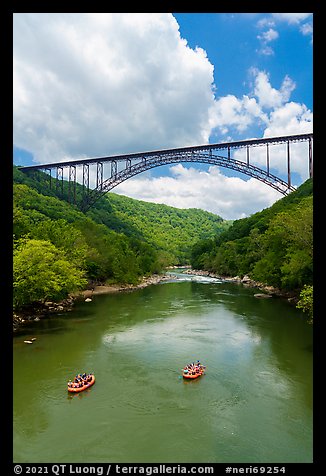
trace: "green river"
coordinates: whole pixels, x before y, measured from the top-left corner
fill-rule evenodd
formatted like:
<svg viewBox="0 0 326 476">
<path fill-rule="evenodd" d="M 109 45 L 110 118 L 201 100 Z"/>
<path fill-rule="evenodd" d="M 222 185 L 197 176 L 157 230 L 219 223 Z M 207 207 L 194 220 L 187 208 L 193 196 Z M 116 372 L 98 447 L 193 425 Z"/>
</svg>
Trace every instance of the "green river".
<svg viewBox="0 0 326 476">
<path fill-rule="evenodd" d="M 92 302 L 77 302 L 73 311 L 35 322 L 14 337 L 13 364 L 14 371 L 13 408 L 14 439 L 13 444 L 13 461 L 29 463 L 110 463 L 197 463 L 228 462 L 239 463 L 312 462 L 312 328 L 300 312 L 284 300 L 278 298 L 262 299 L 254 297 L 256 290 L 214 279 L 183 275 L 177 270 L 167 282 L 130 292 L 94 296 Z M 84 371 L 95 373 L 96 381 L 94 386 L 79 394 L 67 394 L 67 380 Z M 198 359 L 207 367 L 205 375 L 190 381 L 182 378 L 181 370 L 184 365 Z M 36 337 L 32 345 L 24 344 L 25 339 Z"/>
</svg>

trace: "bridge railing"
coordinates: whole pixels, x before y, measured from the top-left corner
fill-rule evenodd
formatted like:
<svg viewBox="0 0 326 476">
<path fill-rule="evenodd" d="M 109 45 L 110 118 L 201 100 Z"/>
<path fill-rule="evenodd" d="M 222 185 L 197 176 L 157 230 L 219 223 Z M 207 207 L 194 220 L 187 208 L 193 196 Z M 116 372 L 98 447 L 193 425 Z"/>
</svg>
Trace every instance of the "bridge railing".
<svg viewBox="0 0 326 476">
<path fill-rule="evenodd" d="M 284 194 L 288 193 L 294 190 L 291 180 L 291 162 L 290 145 L 297 142 L 308 142 L 308 162 L 309 178 L 313 173 L 313 133 L 303 134 L 228 142 L 170 149 L 166 149 L 103 157 L 89 158 L 73 161 L 57 162 L 24 167 L 18 167 L 22 172 L 43 171 L 48 173 L 50 188 L 53 182 L 52 169 L 55 173 L 55 184 L 56 192 L 63 195 L 64 183 L 64 171 L 68 169 L 68 201 L 76 204 L 76 184 L 77 180 L 82 184 L 82 209 L 87 209 L 102 195 L 127 179 L 151 168 L 173 163 L 184 162 L 200 162 L 225 167 L 258 179 Z M 271 173 L 270 145 L 286 144 L 286 159 L 287 181 Z M 258 147 L 266 147 L 266 165 L 265 169 L 251 163 L 250 149 Z M 239 161 L 231 156 L 231 151 L 245 148 L 246 156 L 244 161 Z M 93 190 L 90 186 L 90 167 L 96 167 L 95 177 L 93 176 Z M 106 165 L 110 165 L 109 178 L 104 179 Z M 221 151 L 225 151 L 225 156 L 220 155 Z M 77 166 L 82 173 L 77 173 Z"/>
</svg>

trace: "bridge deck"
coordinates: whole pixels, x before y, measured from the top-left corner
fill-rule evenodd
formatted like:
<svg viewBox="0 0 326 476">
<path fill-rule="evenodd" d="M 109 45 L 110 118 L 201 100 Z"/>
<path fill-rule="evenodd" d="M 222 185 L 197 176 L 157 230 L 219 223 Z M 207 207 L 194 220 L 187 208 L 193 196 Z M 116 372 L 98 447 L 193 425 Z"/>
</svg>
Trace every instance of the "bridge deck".
<svg viewBox="0 0 326 476">
<path fill-rule="evenodd" d="M 82 166 L 82 200 L 81 207 L 84 211 L 94 204 L 99 198 L 122 182 L 134 176 L 152 168 L 174 163 L 187 162 L 205 163 L 231 169 L 259 180 L 285 195 L 295 189 L 291 183 L 291 166 L 290 143 L 299 142 L 309 142 L 308 159 L 309 176 L 312 177 L 312 147 L 313 133 L 288 136 L 273 137 L 221 143 L 151 151 L 103 157 L 89 158 L 78 160 L 35 165 L 24 167 L 18 167 L 22 172 L 37 171 L 44 171 L 49 173 L 49 182 L 51 187 L 51 173 L 54 168 L 56 172 L 56 190 L 61 189 L 61 196 L 64 197 L 64 169 L 68 167 L 68 201 L 76 202 L 76 184 L 77 178 L 76 167 Z M 270 151 L 269 145 L 282 144 L 287 144 L 285 156 L 287 173 L 287 181 L 275 175 L 270 172 Z M 266 169 L 250 164 L 250 147 L 266 146 Z M 246 148 L 246 161 L 240 161 L 231 157 L 231 149 Z M 90 185 L 90 166 L 96 166 L 96 186 L 92 191 Z M 110 163 L 110 177 L 104 180 L 104 163 Z M 219 154 L 222 150 L 227 151 L 226 157 Z M 121 167 L 117 166 L 124 162 Z"/>
<path fill-rule="evenodd" d="M 100 162 L 111 162 L 124 161 L 128 159 L 132 160 L 142 158 L 154 156 L 162 156 L 168 154 L 175 154 L 187 152 L 191 152 L 217 150 L 225 150 L 246 147 L 254 147 L 269 144 L 279 144 L 283 143 L 308 141 L 313 139 L 313 133 L 306 134 L 302 134 L 287 136 L 273 137 L 257 139 L 252 139 L 240 141 L 201 145 L 197 146 L 191 146 L 179 148 L 165 149 L 119 155 L 90 158 L 81 159 L 74 161 L 69 161 L 18 167 L 20 170 L 25 171 L 39 169 L 37 170 L 59 167 L 66 167 L 74 165 L 76 166 L 85 164 L 89 164 Z"/>
</svg>

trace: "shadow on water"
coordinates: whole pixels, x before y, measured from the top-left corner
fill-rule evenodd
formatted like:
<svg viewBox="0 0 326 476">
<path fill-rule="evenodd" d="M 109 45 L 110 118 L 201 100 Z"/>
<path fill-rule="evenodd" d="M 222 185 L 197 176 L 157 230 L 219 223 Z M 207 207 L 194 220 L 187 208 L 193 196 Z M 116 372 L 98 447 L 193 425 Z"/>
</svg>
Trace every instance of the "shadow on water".
<svg viewBox="0 0 326 476">
<path fill-rule="evenodd" d="M 67 391 L 67 400 L 69 401 L 73 399 L 81 399 L 89 397 L 92 391 L 94 391 L 93 386 L 92 388 L 88 388 L 80 392 L 75 393 Z"/>
</svg>

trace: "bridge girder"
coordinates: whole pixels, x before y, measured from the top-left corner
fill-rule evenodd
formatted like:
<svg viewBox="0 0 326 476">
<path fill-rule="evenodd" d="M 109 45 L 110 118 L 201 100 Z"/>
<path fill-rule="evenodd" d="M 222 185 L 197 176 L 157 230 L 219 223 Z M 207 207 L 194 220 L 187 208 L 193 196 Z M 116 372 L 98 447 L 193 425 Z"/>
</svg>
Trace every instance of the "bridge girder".
<svg viewBox="0 0 326 476">
<path fill-rule="evenodd" d="M 50 171 L 49 177 L 51 186 L 51 169 L 55 169 L 57 177 L 61 183 L 61 189 L 63 193 L 63 169 L 69 167 L 70 172 L 69 181 L 74 181 L 75 190 L 76 174 L 75 167 L 82 166 L 82 177 L 83 195 L 81 207 L 85 212 L 102 196 L 113 188 L 126 180 L 147 170 L 160 166 L 184 162 L 209 164 L 231 169 L 257 179 L 273 188 L 284 195 L 296 189 L 291 184 L 290 162 L 290 144 L 297 142 L 308 142 L 309 149 L 308 154 L 309 176 L 312 177 L 312 151 L 313 133 L 295 135 L 215 144 L 211 144 L 173 149 L 168 149 L 149 152 L 127 154 L 115 156 L 85 159 L 77 161 L 62 162 L 18 168 L 24 172 L 35 170 L 41 170 Z M 286 144 L 287 182 L 278 177 L 270 172 L 270 145 Z M 266 146 L 266 170 L 250 164 L 250 148 Z M 96 166 L 96 188 L 91 191 L 89 187 L 89 168 L 92 164 Z M 246 161 L 240 161 L 231 157 L 231 150 L 246 148 Z M 104 163 L 109 163 L 111 167 L 111 176 L 103 181 Z M 220 155 L 221 150 L 226 151 L 227 157 Z M 124 168 L 119 171 L 119 164 L 125 164 Z M 73 166 L 74 168 L 73 180 L 71 172 Z M 56 186 L 58 190 L 58 179 Z"/>
<path fill-rule="evenodd" d="M 176 156 L 172 154 L 171 156 L 162 158 L 161 156 L 154 157 L 147 159 L 125 168 L 119 172 L 114 173 L 99 186 L 91 191 L 82 203 L 82 209 L 85 211 L 91 207 L 98 199 L 121 183 L 132 177 L 150 169 L 165 165 L 180 163 L 201 163 L 219 166 L 237 171 L 257 179 L 273 188 L 282 194 L 285 195 L 296 189 L 283 180 L 271 173 L 249 163 L 210 153 L 196 153 L 192 152 Z"/>
</svg>

